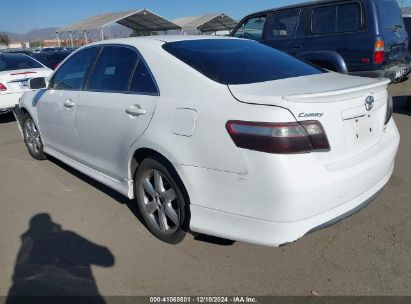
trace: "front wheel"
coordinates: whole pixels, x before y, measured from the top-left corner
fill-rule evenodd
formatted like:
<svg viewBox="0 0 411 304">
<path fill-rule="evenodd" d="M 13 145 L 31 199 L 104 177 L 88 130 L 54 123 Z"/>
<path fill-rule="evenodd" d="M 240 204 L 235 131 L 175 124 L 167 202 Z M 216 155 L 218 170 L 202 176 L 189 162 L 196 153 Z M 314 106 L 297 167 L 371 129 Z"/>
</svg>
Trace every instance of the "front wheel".
<svg viewBox="0 0 411 304">
<path fill-rule="evenodd" d="M 26 114 L 23 118 L 23 129 L 24 141 L 29 152 L 32 157 L 38 160 L 43 160 L 47 158 L 43 151 L 43 144 L 42 139 L 37 127 L 34 122 L 30 115 Z"/>
<path fill-rule="evenodd" d="M 163 241 L 170 244 L 176 244 L 182 241 L 186 233 L 185 229 L 188 219 L 187 205 L 188 203 L 183 194 L 182 184 L 176 175 L 167 163 L 159 159 L 147 158 L 140 165 L 135 175 L 135 195 L 139 210 L 147 227 L 154 236 Z"/>
</svg>

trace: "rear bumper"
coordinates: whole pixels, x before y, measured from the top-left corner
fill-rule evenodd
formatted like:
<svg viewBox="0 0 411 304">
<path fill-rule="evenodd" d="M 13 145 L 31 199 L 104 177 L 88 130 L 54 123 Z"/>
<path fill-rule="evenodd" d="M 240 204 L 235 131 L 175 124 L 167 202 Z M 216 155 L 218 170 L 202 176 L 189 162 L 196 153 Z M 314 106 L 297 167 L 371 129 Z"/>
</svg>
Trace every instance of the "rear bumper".
<svg viewBox="0 0 411 304">
<path fill-rule="evenodd" d="M 399 143 L 399 134 L 392 119 L 386 129 L 386 133 L 379 143 L 357 157 L 336 165 L 326 166 L 319 163 L 312 154 L 278 156 L 262 153 L 247 156 L 248 150 L 243 151 L 249 167 L 248 174 L 238 174 L 185 166 L 180 166 L 177 170 L 185 185 L 189 194 L 191 203 L 191 219 L 190 226 L 193 231 L 264 245 L 275 246 L 295 241 L 313 229 L 338 221 L 354 212 L 364 204 L 368 204 L 384 186 L 391 176 Z"/>
<path fill-rule="evenodd" d="M 350 72 L 349 74 L 352 75 L 364 77 L 379 78 L 387 78 L 391 80 L 393 82 L 398 82 L 402 80 L 409 74 L 411 69 L 411 65 L 408 63 L 402 63 L 389 67 L 389 68 L 377 70 L 361 71 Z M 400 71 L 404 71 L 403 73 L 399 74 Z"/>
<path fill-rule="evenodd" d="M 9 94 L 1 94 L 0 97 L 0 111 L 9 111 L 13 109 L 16 105 L 18 105 L 19 100 L 22 95 L 22 93 L 11 93 Z"/>
<path fill-rule="evenodd" d="M 198 206 L 191 205 L 191 221 L 190 228 L 194 231 L 202 233 L 214 235 L 229 239 L 242 241 L 266 246 L 277 247 L 291 243 L 299 239 L 308 233 L 316 231 L 334 224 L 358 212 L 373 202 L 382 191 L 385 185 L 388 181 L 392 173 L 393 166 L 385 177 L 377 184 L 366 192 L 349 202 L 321 214 L 299 221 L 287 223 L 265 221 L 238 215 L 223 212 Z"/>
</svg>

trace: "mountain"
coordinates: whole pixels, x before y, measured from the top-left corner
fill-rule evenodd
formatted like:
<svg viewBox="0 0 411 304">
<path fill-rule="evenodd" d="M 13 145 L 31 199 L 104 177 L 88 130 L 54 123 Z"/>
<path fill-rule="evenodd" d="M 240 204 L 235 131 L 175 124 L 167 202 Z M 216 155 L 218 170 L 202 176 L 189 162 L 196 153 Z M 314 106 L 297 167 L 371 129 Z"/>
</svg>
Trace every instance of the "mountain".
<svg viewBox="0 0 411 304">
<path fill-rule="evenodd" d="M 402 14 L 411 14 L 411 7 L 403 7 L 402 10 Z"/>
<path fill-rule="evenodd" d="M 45 40 L 52 39 L 56 39 L 56 27 L 48 27 L 50 28 L 36 29 L 32 30 L 24 34 L 21 34 L 9 32 L 1 32 L 7 34 L 11 42 L 23 42 Z M 107 38 L 118 38 L 129 37 L 132 30 L 118 24 L 113 24 L 113 25 L 106 27 L 104 33 Z M 100 31 L 94 30 L 89 33 L 88 37 L 94 40 L 100 38 Z M 83 33 L 77 33 L 73 36 L 79 39 L 79 37 L 83 38 Z M 68 34 L 63 34 L 62 39 L 68 39 Z"/>
</svg>

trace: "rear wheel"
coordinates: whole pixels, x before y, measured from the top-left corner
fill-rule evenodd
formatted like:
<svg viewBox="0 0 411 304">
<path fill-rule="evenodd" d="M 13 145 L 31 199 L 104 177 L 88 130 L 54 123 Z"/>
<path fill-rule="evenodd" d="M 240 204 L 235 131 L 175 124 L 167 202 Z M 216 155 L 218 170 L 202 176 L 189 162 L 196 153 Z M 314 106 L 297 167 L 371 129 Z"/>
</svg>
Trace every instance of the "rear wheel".
<svg viewBox="0 0 411 304">
<path fill-rule="evenodd" d="M 135 175 L 135 195 L 139 210 L 147 227 L 155 237 L 169 244 L 176 244 L 183 240 L 186 233 L 185 229 L 187 222 L 187 205 L 188 203 L 183 194 L 183 187 L 170 165 L 160 159 L 148 158 L 141 162 Z"/>
<path fill-rule="evenodd" d="M 24 140 L 26 145 L 29 152 L 32 157 L 38 160 L 43 160 L 47 158 L 43 151 L 43 144 L 40 133 L 39 133 L 38 129 L 30 115 L 26 114 L 23 118 L 23 130 Z"/>
<path fill-rule="evenodd" d="M 410 95 L 407 99 L 407 106 L 406 104 L 407 108 L 407 111 L 410 112 L 411 112 L 411 97 Z"/>
</svg>

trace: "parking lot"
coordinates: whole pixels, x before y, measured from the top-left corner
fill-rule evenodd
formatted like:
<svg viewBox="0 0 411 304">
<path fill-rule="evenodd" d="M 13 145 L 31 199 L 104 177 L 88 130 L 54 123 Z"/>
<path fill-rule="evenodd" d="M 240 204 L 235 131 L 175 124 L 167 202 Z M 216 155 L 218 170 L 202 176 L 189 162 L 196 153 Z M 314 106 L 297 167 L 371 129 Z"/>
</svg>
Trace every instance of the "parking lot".
<svg viewBox="0 0 411 304">
<path fill-rule="evenodd" d="M 60 229 L 74 232 L 68 241 L 50 240 L 42 256 L 47 256 L 56 249 L 66 255 L 73 255 L 73 263 L 91 272 L 86 276 L 76 276 L 69 272 L 49 270 L 57 265 L 43 263 L 37 275 L 49 272 L 48 278 L 53 278 L 53 273 L 57 273 L 51 284 L 65 284 L 65 274 L 79 294 L 87 293 L 87 286 L 98 286 L 91 293 L 95 295 L 254 295 L 309 295 L 317 293 L 321 295 L 411 295 L 411 168 L 410 164 L 411 146 L 411 113 L 405 110 L 406 96 L 411 94 L 411 81 L 390 86 L 390 91 L 395 97 L 395 119 L 401 135 L 401 143 L 394 173 L 385 190 L 374 203 L 359 213 L 333 226 L 308 235 L 293 244 L 278 248 L 268 248 L 199 235 L 188 235 L 181 244 L 174 246 L 164 244 L 152 236 L 139 220 L 137 209 L 132 202 L 111 190 L 53 159 L 39 162 L 30 157 L 22 140 L 12 115 L 0 116 L 0 270 L 0 295 L 6 296 L 13 284 L 13 278 L 18 278 L 25 270 L 16 265 L 16 260 L 37 259 L 33 256 L 25 257 L 27 242 L 22 247 L 21 236 L 32 234 L 34 240 L 48 229 Z M 97 253 L 92 260 L 83 261 L 93 250 Z"/>
</svg>

